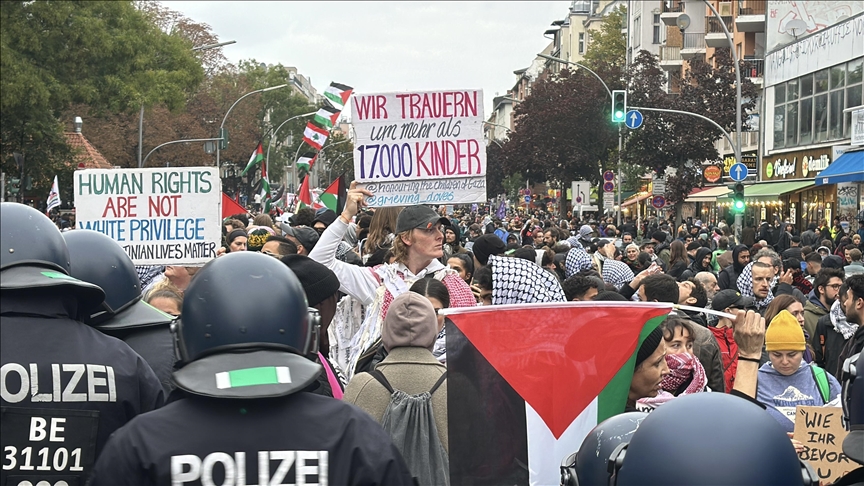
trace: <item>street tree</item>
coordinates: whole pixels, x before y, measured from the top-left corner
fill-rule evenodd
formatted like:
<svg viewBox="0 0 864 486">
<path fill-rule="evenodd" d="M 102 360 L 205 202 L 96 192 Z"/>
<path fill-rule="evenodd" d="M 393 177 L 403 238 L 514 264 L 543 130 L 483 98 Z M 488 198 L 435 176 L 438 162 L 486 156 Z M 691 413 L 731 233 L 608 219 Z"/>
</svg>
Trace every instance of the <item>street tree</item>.
<svg viewBox="0 0 864 486">
<path fill-rule="evenodd" d="M 46 192 L 54 175 L 71 172 L 71 153 L 64 140 L 61 116 L 74 103 L 82 103 L 95 112 L 129 112 L 139 109 L 141 104 L 152 105 L 160 103 L 173 110 L 182 108 L 190 94 L 203 78 L 203 71 L 199 62 L 179 36 L 169 35 L 160 30 L 129 1 L 103 2 L 7 1 L 0 10 L 0 151 L 3 171 L 17 172 L 12 158 L 13 151 L 25 154 L 25 173 L 33 178 L 34 187 L 39 193 Z"/>
</svg>

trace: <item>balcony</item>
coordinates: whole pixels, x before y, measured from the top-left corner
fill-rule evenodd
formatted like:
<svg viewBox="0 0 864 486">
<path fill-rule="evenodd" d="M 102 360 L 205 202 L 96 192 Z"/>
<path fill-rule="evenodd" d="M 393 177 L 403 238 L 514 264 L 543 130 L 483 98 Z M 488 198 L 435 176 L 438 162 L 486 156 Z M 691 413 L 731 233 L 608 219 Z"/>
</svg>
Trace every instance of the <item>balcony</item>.
<svg viewBox="0 0 864 486">
<path fill-rule="evenodd" d="M 742 72 L 742 76 L 750 79 L 754 83 L 760 86 L 762 85 L 762 81 L 764 68 L 764 59 L 748 59 L 746 58 L 742 60 L 745 64 L 744 69 Z"/>
<path fill-rule="evenodd" d="M 738 16 L 734 19 L 736 27 L 739 32 L 754 32 L 758 33 L 766 31 L 766 7 L 767 1 L 763 0 L 761 1 L 749 0 L 745 2 L 739 2 Z"/>
<path fill-rule="evenodd" d="M 680 71 L 683 65 L 683 59 L 681 55 L 681 48 L 677 47 L 660 46 L 659 51 L 659 64 L 662 69 L 668 71 Z"/>
<path fill-rule="evenodd" d="M 723 28 L 724 24 L 731 34 L 733 29 L 733 17 L 729 16 L 721 16 L 722 22 L 712 15 L 706 17 L 706 27 L 705 42 L 707 47 L 716 48 L 729 48 L 729 42 L 724 32 Z"/>
<path fill-rule="evenodd" d="M 706 52 L 705 37 L 705 33 L 684 33 L 683 38 L 683 47 L 681 50 L 681 57 L 686 60 L 689 60 L 697 57 L 704 56 Z"/>
<path fill-rule="evenodd" d="M 676 26 L 676 21 L 679 15 L 684 12 L 684 1 L 667 1 L 660 2 L 662 8 L 660 16 L 664 24 L 668 26 Z"/>
</svg>

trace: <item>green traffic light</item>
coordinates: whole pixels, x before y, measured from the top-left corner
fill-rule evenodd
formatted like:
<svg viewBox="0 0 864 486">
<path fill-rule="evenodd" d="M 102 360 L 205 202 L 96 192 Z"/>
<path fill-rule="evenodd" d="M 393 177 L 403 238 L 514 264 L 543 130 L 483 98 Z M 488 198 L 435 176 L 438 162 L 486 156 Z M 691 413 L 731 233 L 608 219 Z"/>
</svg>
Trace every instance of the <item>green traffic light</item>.
<svg viewBox="0 0 864 486">
<path fill-rule="evenodd" d="M 743 211 L 745 209 L 745 205 L 744 201 L 740 201 L 740 200 L 734 202 L 734 209 L 735 209 L 739 211 Z"/>
<path fill-rule="evenodd" d="M 621 111 L 617 111 L 616 110 L 615 115 L 616 120 L 623 120 L 624 116 L 624 113 Z"/>
</svg>

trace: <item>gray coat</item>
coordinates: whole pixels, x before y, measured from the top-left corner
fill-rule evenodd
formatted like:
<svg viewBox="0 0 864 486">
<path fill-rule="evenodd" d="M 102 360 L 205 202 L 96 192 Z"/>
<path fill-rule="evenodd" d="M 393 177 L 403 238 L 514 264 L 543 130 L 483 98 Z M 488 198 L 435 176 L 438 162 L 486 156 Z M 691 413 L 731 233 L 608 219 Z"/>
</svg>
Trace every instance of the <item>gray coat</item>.
<svg viewBox="0 0 864 486">
<path fill-rule="evenodd" d="M 394 389 L 413 395 L 429 391 L 446 370 L 445 366 L 438 362 L 428 349 L 417 347 L 399 347 L 391 349 L 387 357 L 377 365 L 376 369 L 382 372 Z M 353 404 L 367 412 L 381 424 L 386 409 L 390 401 L 390 393 L 376 380 L 369 374 L 364 372 L 354 376 L 345 389 L 343 400 Z M 447 380 L 432 394 L 432 405 L 439 437 L 444 448 L 449 454 L 447 401 Z"/>
</svg>

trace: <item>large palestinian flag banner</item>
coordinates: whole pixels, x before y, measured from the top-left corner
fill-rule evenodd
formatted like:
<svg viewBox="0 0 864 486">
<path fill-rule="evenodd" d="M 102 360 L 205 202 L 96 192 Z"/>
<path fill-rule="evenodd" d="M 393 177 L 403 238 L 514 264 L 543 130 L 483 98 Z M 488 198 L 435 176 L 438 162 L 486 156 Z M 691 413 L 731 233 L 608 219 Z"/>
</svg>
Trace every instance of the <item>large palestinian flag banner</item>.
<svg viewBox="0 0 864 486">
<path fill-rule="evenodd" d="M 562 460 L 576 450 L 593 427 L 606 418 L 624 412 L 639 343 L 663 321 L 672 309 L 671 303 L 571 302 L 560 303 L 448 309 L 444 312 L 454 325 L 447 327 L 448 409 L 450 484 L 496 485 L 554 485 L 560 482 L 559 470 Z"/>
</svg>

